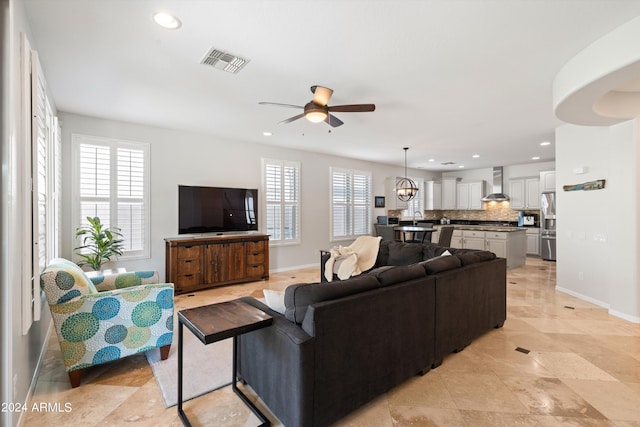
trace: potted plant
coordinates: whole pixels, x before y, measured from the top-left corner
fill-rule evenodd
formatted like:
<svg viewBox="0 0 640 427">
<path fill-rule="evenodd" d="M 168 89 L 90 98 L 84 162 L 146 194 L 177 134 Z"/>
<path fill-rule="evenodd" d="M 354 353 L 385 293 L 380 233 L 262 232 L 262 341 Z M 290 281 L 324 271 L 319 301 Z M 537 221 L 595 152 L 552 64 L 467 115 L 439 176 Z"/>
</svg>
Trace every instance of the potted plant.
<svg viewBox="0 0 640 427">
<path fill-rule="evenodd" d="M 104 263 L 122 254 L 124 248 L 123 243 L 123 237 L 119 228 L 115 227 L 109 228 L 104 226 L 101 222 L 99 217 L 87 217 L 88 225 L 81 226 L 76 231 L 76 237 L 81 239 L 82 245 L 73 249 L 83 259 L 78 264 L 79 266 L 88 265 L 95 270 L 99 271 Z"/>
</svg>

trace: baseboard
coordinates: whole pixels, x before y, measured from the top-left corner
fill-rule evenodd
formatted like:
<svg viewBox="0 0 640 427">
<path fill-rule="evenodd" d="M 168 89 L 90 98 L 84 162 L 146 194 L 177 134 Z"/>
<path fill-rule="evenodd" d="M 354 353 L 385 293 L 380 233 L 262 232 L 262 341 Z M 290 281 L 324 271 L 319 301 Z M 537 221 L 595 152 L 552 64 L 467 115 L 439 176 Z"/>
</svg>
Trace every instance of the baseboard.
<svg viewBox="0 0 640 427">
<path fill-rule="evenodd" d="M 28 406 L 31 399 L 34 393 L 36 388 L 39 375 L 48 345 L 50 335 L 52 331 L 53 325 L 53 321 L 51 320 L 47 329 L 46 338 L 41 349 L 37 364 L 28 389 L 24 403 Z M 26 415 L 31 411 L 21 411 L 21 413 L 17 423 L 17 427 L 22 427 L 26 421 Z"/>
<path fill-rule="evenodd" d="M 320 268 L 320 264 L 321 263 L 317 262 L 316 263 L 294 266 L 286 267 L 274 269 L 270 269 L 270 273 L 278 273 L 283 272 L 300 269 L 307 268 L 312 268 L 314 267 L 319 269 Z"/>
<path fill-rule="evenodd" d="M 615 310 L 611 309 L 609 304 L 592 298 L 568 289 L 562 287 L 556 286 L 556 290 L 570 295 L 582 300 L 589 302 L 603 308 L 607 309 L 609 314 L 611 315 L 633 323 L 640 323 L 640 317 L 636 316 L 632 316 L 628 314 Z"/>
</svg>

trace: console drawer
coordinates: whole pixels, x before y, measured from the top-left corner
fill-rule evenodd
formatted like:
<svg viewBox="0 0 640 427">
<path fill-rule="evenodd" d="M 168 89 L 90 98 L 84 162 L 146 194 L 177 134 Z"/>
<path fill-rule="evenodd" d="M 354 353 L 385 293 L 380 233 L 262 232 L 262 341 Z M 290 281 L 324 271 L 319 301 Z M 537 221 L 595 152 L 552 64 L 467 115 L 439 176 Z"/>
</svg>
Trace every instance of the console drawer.
<svg viewBox="0 0 640 427">
<path fill-rule="evenodd" d="M 181 275 L 185 274 L 198 273 L 201 267 L 201 263 L 200 259 L 184 259 L 178 261 L 177 266 L 178 274 Z"/>
<path fill-rule="evenodd" d="M 247 264 L 251 265 L 255 264 L 259 264 L 264 262 L 264 252 L 259 252 L 257 253 L 249 253 L 247 257 Z"/>
<path fill-rule="evenodd" d="M 192 287 L 198 285 L 202 283 L 201 274 L 197 273 L 192 274 L 186 274 L 177 276 L 174 284 L 176 288 L 185 288 Z"/>
<path fill-rule="evenodd" d="M 201 245 L 194 245 L 192 246 L 178 246 L 177 251 L 177 259 L 193 259 L 201 257 Z"/>
<path fill-rule="evenodd" d="M 250 254 L 259 252 L 263 252 L 265 251 L 265 247 L 266 241 L 262 240 L 260 241 L 253 241 L 245 242 L 246 247 L 247 249 L 247 253 Z"/>
<path fill-rule="evenodd" d="M 265 274 L 265 269 L 263 264 L 259 264 L 257 265 L 248 265 L 246 269 L 247 276 L 250 277 L 261 277 Z"/>
</svg>

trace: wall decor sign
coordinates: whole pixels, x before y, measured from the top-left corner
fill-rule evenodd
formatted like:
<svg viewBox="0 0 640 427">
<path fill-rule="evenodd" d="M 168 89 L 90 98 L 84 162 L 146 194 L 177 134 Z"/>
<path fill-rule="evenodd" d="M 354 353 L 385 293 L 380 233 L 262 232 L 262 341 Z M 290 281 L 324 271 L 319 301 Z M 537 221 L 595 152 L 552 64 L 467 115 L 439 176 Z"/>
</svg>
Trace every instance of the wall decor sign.
<svg viewBox="0 0 640 427">
<path fill-rule="evenodd" d="M 580 184 L 570 185 L 564 185 L 563 188 L 564 191 L 572 191 L 585 190 L 583 191 L 604 189 L 606 180 L 603 179 L 599 180 L 591 181 Z"/>
<path fill-rule="evenodd" d="M 383 196 L 375 196 L 375 208 L 384 208 L 385 206 L 385 197 Z"/>
</svg>

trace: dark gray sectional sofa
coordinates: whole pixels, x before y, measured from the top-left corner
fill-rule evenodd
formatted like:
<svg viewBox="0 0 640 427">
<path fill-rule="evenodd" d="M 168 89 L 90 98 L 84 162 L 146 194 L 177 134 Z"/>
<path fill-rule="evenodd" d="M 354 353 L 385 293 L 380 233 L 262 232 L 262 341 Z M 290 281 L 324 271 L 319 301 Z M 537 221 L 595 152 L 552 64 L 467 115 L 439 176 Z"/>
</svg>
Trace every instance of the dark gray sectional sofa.
<svg viewBox="0 0 640 427">
<path fill-rule="evenodd" d="M 489 252 L 439 247 L 431 243 L 422 244 L 382 241 L 375 267 L 367 272 L 347 280 L 324 283 L 303 283 L 289 286 L 285 292 L 285 314 L 279 314 L 254 298 L 248 297 L 242 300 L 274 316 L 273 326 L 239 337 L 238 374 L 260 397 L 274 414 L 288 427 L 326 426 L 416 374 L 423 374 L 433 367 L 439 366 L 447 354 L 461 350 L 475 338 L 493 328 L 502 326 L 506 318 L 506 261 Z M 452 256 L 439 256 L 448 249 Z"/>
</svg>

